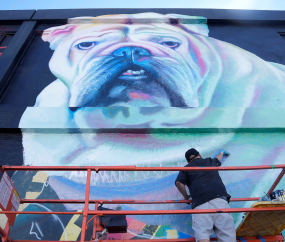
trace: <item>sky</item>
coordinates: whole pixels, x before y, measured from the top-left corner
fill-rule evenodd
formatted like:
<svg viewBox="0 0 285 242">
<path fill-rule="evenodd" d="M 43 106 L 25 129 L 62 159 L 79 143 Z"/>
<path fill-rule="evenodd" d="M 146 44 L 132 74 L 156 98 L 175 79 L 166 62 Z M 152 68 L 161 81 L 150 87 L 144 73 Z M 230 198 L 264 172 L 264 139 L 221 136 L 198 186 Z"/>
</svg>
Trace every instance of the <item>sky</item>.
<svg viewBox="0 0 285 242">
<path fill-rule="evenodd" d="M 84 8 L 204 8 L 227 9 L 247 9 L 270 10 L 285 10 L 285 0 L 6 0 L 2 0 L 0 10 L 7 10 L 30 9 L 61 9 Z"/>
</svg>

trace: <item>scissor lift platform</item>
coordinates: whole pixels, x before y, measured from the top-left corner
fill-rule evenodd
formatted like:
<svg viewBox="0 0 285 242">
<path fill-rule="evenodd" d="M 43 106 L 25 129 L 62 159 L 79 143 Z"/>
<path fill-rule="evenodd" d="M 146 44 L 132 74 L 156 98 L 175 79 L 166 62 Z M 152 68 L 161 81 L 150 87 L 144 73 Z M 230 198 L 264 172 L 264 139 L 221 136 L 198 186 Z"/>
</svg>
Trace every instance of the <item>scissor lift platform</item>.
<svg viewBox="0 0 285 242">
<path fill-rule="evenodd" d="M 10 226 L 13 226 L 13 219 L 16 214 L 78 214 L 83 216 L 81 235 L 80 242 L 85 242 L 86 229 L 89 222 L 94 221 L 91 241 L 106 242 L 109 240 L 100 240 L 97 235 L 103 230 L 99 223 L 99 216 L 108 215 L 144 215 L 189 214 L 222 213 L 238 213 L 245 212 L 247 213 L 242 223 L 238 228 L 237 235 L 240 236 L 237 241 L 261 242 L 266 241 L 273 241 L 284 242 L 284 238 L 280 233 L 285 227 L 285 203 L 257 203 L 251 208 L 204 209 L 174 210 L 133 210 L 111 211 L 99 211 L 97 206 L 105 204 L 154 204 L 177 203 L 191 203 L 191 200 L 163 200 L 159 201 L 139 200 L 93 200 L 89 199 L 91 172 L 110 171 L 162 171 L 205 170 L 210 171 L 217 170 L 224 171 L 237 170 L 241 171 L 246 170 L 282 169 L 276 180 L 267 193 L 270 194 L 274 190 L 285 173 L 285 164 L 272 166 L 268 165 L 258 166 L 219 167 L 147 167 L 125 166 L 13 166 L 0 166 L 0 170 L 7 179 L 11 186 L 9 198 L 10 203 L 15 189 L 7 177 L 6 171 L 12 170 L 39 171 L 87 171 L 85 200 L 67 199 L 24 199 L 18 198 L 20 204 L 29 203 L 58 203 L 62 204 L 69 203 L 84 204 L 83 211 L 69 212 L 48 212 L 14 211 L 17 209 L 12 209 L 12 205 L 0 213 L 8 216 L 8 220 L 4 230 L 0 228 L 0 234 L 2 237 L 2 242 L 11 242 L 13 241 L 9 238 Z M 156 239 L 155 242 L 180 242 L 195 241 L 195 238 L 187 238 L 183 239 Z M 257 201 L 260 197 L 251 197 L 249 198 L 235 198 L 231 199 L 232 202 L 251 201 Z M 89 204 L 95 204 L 95 210 L 89 210 Z M 25 240 L 14 240 L 13 242 L 33 242 Z M 88 215 L 94 215 L 88 222 L 87 220 Z M 131 240 L 137 242 L 149 241 L 148 240 Z M 260 222 L 256 227 L 252 221 Z M 211 238 L 211 241 L 217 241 L 217 238 Z M 112 240 L 122 242 L 128 240 Z M 267 216 L 268 222 L 264 221 Z M 251 235 L 247 231 L 252 231 Z M 266 236 L 263 232 L 267 232 Z"/>
<path fill-rule="evenodd" d="M 247 212 L 241 223 L 237 229 L 237 237 L 252 236 L 272 236 L 280 234 L 285 228 L 285 211 L 262 211 L 253 213 L 251 212 Z M 250 208 L 259 208 L 280 207 L 285 207 L 285 201 L 279 202 L 267 201 L 258 202 L 253 204 Z"/>
</svg>

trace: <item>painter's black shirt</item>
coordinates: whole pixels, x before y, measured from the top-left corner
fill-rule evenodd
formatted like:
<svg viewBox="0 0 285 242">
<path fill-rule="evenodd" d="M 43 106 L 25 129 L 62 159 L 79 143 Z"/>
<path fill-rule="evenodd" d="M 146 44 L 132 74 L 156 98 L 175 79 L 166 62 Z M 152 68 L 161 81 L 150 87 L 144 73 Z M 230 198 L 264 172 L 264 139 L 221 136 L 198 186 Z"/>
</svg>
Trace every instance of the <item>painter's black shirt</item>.
<svg viewBox="0 0 285 242">
<path fill-rule="evenodd" d="M 227 197 L 229 201 L 231 196 L 228 194 L 219 174 L 218 171 L 180 171 L 175 182 L 177 181 L 189 187 L 190 193 L 192 200 L 192 209 L 200 205 L 216 198 L 223 197 Z M 208 158 L 204 159 L 200 158 L 196 158 L 191 162 L 184 167 L 214 167 L 221 166 L 221 162 L 217 158 L 211 159 L 213 158 Z"/>
</svg>

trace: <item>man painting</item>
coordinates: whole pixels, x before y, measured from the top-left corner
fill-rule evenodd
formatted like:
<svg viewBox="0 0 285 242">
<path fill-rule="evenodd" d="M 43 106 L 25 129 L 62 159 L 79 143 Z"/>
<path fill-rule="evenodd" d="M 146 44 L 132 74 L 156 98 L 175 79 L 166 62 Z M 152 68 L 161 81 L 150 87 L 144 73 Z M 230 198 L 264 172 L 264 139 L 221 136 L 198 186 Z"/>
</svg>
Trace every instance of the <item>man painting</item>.
<svg viewBox="0 0 285 242">
<path fill-rule="evenodd" d="M 187 185 L 190 191 L 191 196 L 193 200 L 192 205 L 192 209 L 208 209 L 229 208 L 228 202 L 229 202 L 231 196 L 228 194 L 219 174 L 218 171 L 180 171 L 175 182 L 178 189 L 187 201 L 190 196 L 186 193 L 185 185 Z M 236 240 L 234 221 L 232 215 L 228 213 L 217 213 L 213 214 L 192 214 L 192 226 L 196 240 L 199 242 L 209 242 L 211 235 L 214 229 L 219 242 L 235 242 Z M 192 148 L 185 153 L 185 157 L 188 163 L 185 167 L 210 167 L 221 166 L 221 161 L 223 157 L 223 152 L 221 152 L 213 159 L 209 158 L 203 159 L 196 149 Z"/>
</svg>

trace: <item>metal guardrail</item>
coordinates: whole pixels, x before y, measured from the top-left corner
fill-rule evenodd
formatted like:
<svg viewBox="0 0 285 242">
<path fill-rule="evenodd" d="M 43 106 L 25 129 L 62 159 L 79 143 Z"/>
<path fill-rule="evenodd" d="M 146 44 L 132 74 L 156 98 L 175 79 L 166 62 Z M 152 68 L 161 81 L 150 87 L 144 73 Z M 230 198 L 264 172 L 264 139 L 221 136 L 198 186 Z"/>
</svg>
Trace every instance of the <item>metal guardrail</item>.
<svg viewBox="0 0 285 242">
<path fill-rule="evenodd" d="M 270 194 L 276 187 L 284 175 L 285 173 L 285 165 L 265 165 L 261 166 L 244 166 L 222 167 L 147 167 L 125 166 L 0 166 L 2 174 L 6 171 L 17 171 L 21 170 L 30 171 L 87 171 L 86 185 L 85 200 L 67 199 L 21 199 L 20 204 L 27 203 L 79 203 L 84 204 L 84 208 L 82 212 L 40 212 L 18 211 L 0 211 L 0 214 L 79 214 L 83 216 L 81 235 L 80 242 L 84 242 L 87 225 L 92 220 L 94 219 L 92 241 L 104 242 L 109 240 L 98 240 L 96 237 L 97 232 L 103 231 L 103 228 L 100 226 L 98 216 L 109 215 L 148 215 L 183 214 L 223 213 L 257 212 L 264 211 L 278 211 L 285 210 L 285 207 L 250 208 L 211 209 L 169 210 L 134 210 L 112 211 L 102 211 L 98 210 L 98 205 L 109 204 L 152 204 L 175 203 L 191 203 L 193 200 L 101 200 L 89 200 L 91 173 L 93 170 L 97 173 L 101 171 L 179 171 L 200 170 L 209 171 L 213 170 L 224 171 L 230 171 L 237 170 L 241 171 L 248 170 L 275 169 L 282 169 L 277 178 L 267 193 Z M 2 237 L 2 242 L 12 242 L 9 238 L 10 225 L 8 220 L 4 232 L 4 230 L 0 228 L 0 233 Z M 155 242 L 178 242 L 195 241 L 194 237 L 186 239 L 156 239 Z M 277 235 L 275 236 L 268 236 L 262 237 L 267 241 L 284 241 L 283 235 Z M 231 202 L 252 201 L 257 201 L 260 197 L 251 197 L 247 198 L 232 198 Z M 242 237 L 251 242 L 257 242 L 261 240 L 256 237 Z M 89 210 L 88 206 L 91 202 L 95 204 L 95 210 Z M 28 240 L 13 240 L 13 242 L 28 242 Z M 87 221 L 87 215 L 94 215 L 91 220 Z M 135 242 L 137 241 L 142 242 L 148 240 L 131 240 Z M 112 240 L 118 242 L 127 240 Z M 211 241 L 218 241 L 214 237 Z"/>
</svg>

